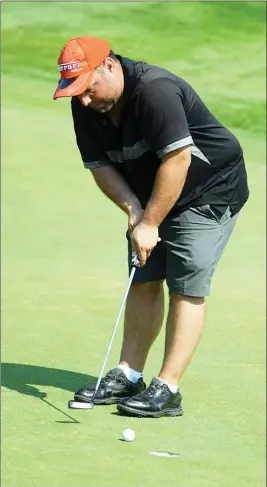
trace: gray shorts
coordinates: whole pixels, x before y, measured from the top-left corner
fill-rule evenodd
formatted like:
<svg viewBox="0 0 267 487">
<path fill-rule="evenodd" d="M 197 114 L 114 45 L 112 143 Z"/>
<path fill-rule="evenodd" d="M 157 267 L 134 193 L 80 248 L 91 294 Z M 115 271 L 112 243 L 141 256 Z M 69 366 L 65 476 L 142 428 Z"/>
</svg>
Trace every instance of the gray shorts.
<svg viewBox="0 0 267 487">
<path fill-rule="evenodd" d="M 156 281 L 165 279 L 170 293 L 201 297 L 208 296 L 210 292 L 211 279 L 217 264 L 234 227 L 238 215 L 232 216 L 229 206 L 222 216 L 209 204 L 195 208 L 190 208 L 178 216 L 174 215 L 169 215 L 160 226 L 159 233 L 161 240 L 153 250 L 144 267 L 136 269 L 134 282 L 141 283 Z M 128 236 L 128 257 L 129 273 L 132 253 L 131 245 Z"/>
</svg>

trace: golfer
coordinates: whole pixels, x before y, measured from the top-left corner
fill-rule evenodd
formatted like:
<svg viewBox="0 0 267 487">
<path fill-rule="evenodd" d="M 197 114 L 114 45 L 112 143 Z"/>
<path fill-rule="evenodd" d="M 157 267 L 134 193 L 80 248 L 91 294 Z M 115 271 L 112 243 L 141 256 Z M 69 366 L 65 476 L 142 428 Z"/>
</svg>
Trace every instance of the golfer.
<svg viewBox="0 0 267 487">
<path fill-rule="evenodd" d="M 138 253 L 141 265 L 136 271 L 126 304 L 123 340 L 119 364 L 102 379 L 95 400 L 96 405 L 116 403 L 120 413 L 136 416 L 180 416 L 183 412 L 179 384 L 200 340 L 205 320 L 205 297 L 209 295 L 212 276 L 236 222 L 237 217 L 249 194 L 246 171 L 241 147 L 235 136 L 214 117 L 194 90 L 186 81 L 162 68 L 114 54 L 107 41 L 90 37 L 76 37 L 65 43 L 58 60 L 60 79 L 53 98 L 70 97 L 76 140 L 85 168 L 90 170 L 97 185 L 128 217 L 128 264 L 130 270 L 133 251 Z M 160 332 L 164 315 L 164 280 L 167 285 L 169 293 L 164 357 L 149 386 L 145 385 L 142 372 L 151 346 Z M 73 395 L 76 401 L 90 401 L 94 388 L 84 386 Z"/>
</svg>

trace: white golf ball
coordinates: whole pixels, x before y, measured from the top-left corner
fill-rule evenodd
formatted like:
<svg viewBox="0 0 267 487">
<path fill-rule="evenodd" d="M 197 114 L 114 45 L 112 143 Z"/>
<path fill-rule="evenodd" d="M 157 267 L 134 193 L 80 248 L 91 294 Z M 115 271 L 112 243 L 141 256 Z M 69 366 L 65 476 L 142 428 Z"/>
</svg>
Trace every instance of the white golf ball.
<svg viewBox="0 0 267 487">
<path fill-rule="evenodd" d="M 123 439 L 126 441 L 130 442 L 134 440 L 135 438 L 135 432 L 131 429 L 125 429 L 123 432 Z"/>
</svg>

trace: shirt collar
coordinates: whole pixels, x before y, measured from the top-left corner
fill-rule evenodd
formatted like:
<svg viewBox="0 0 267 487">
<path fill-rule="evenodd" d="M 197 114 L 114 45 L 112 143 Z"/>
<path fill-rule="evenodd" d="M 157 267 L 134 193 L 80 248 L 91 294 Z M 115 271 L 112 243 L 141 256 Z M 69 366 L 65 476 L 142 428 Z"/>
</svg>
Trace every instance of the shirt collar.
<svg viewBox="0 0 267 487">
<path fill-rule="evenodd" d="M 123 94 L 124 102 L 124 106 L 128 105 L 128 104 L 131 100 L 133 96 L 135 87 L 137 82 L 137 79 L 135 69 L 135 65 L 136 63 L 134 61 L 116 54 L 116 56 L 119 60 L 121 64 L 123 72 L 124 78 L 124 89 Z"/>
</svg>

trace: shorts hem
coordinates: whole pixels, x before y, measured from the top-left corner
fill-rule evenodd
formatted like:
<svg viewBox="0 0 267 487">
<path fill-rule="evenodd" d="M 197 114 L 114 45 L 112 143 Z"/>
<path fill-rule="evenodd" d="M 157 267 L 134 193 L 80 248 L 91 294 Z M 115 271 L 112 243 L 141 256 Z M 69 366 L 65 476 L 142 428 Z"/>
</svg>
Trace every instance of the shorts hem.
<svg viewBox="0 0 267 487">
<path fill-rule="evenodd" d="M 169 294 L 179 294 L 184 296 L 197 297 L 208 297 L 210 294 L 210 289 L 203 290 L 196 290 L 192 289 L 188 290 L 175 288 L 176 289 L 170 289 L 169 287 Z"/>
<path fill-rule="evenodd" d="M 133 281 L 133 283 L 146 283 L 158 281 L 165 281 L 166 277 L 158 276 L 149 278 L 143 277 L 145 278 L 141 278 L 135 275 Z"/>
</svg>

